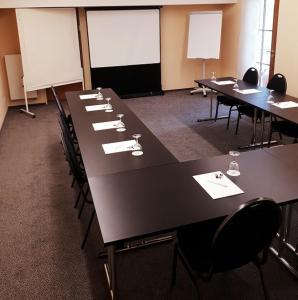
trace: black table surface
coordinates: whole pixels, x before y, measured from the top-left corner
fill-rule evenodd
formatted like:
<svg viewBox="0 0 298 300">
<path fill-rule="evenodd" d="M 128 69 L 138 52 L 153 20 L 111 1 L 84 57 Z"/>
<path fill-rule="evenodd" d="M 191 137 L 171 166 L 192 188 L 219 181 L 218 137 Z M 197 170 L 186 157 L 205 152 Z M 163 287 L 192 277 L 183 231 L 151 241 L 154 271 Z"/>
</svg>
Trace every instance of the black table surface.
<svg viewBox="0 0 298 300">
<path fill-rule="evenodd" d="M 292 168 L 281 159 L 262 149 L 244 153 L 238 157 L 241 173 L 239 177 L 230 178 L 244 191 L 244 194 L 213 200 L 191 176 L 216 171 L 226 172 L 230 158 L 226 155 L 194 161 L 159 166 L 111 175 L 93 177 L 89 179 L 89 183 L 104 243 L 106 245 L 120 241 L 143 237 L 149 235 L 170 231 L 182 226 L 228 215 L 241 204 L 258 197 L 270 197 L 280 204 L 286 204 L 298 198 L 298 170 Z"/>
<path fill-rule="evenodd" d="M 84 164 L 86 171 L 87 177 L 99 176 L 103 174 L 108 174 L 170 163 L 177 162 L 177 160 L 149 130 L 142 122 L 115 93 L 110 89 L 102 89 L 101 91 L 104 97 L 111 97 L 111 103 L 113 106 L 113 112 L 98 111 L 86 112 L 85 105 L 107 104 L 106 100 L 100 101 L 94 99 L 80 100 L 79 95 L 86 94 L 93 94 L 99 92 L 95 90 L 71 92 L 66 93 L 66 97 L 73 122 Z M 102 144 L 131 140 L 134 133 L 139 133 L 143 135 L 139 140 L 143 148 L 144 155 L 138 157 L 132 156 L 131 151 L 105 155 Z M 124 132 L 118 132 L 114 129 L 94 131 L 92 123 L 119 120 L 116 116 L 119 112 L 124 114 L 123 121 L 128 129 Z"/>
<path fill-rule="evenodd" d="M 267 88 L 254 85 L 247 83 L 242 80 L 238 80 L 239 89 L 250 89 L 254 88 L 263 91 L 260 93 L 246 94 L 242 94 L 233 90 L 233 84 L 229 85 L 219 85 L 212 82 L 211 79 L 206 79 L 204 80 L 194 80 L 199 84 L 201 84 L 205 86 L 222 94 L 233 97 L 239 100 L 245 104 L 249 104 L 262 110 L 269 112 L 274 115 L 281 118 L 297 124 L 298 122 L 298 107 L 294 108 L 282 109 L 275 106 L 271 104 L 267 103 L 267 99 L 270 93 L 270 92 Z M 298 99 L 294 97 L 287 95 L 283 95 L 276 92 L 272 92 L 272 96 L 280 102 L 291 101 L 298 103 Z M 217 81 L 229 80 L 233 80 L 233 77 L 224 77 L 220 78 L 217 78 Z"/>
<path fill-rule="evenodd" d="M 279 159 L 285 163 L 292 168 L 294 168 L 298 171 L 298 144 L 291 144 L 285 146 L 283 145 L 270 148 L 263 148 L 265 151 Z"/>
</svg>

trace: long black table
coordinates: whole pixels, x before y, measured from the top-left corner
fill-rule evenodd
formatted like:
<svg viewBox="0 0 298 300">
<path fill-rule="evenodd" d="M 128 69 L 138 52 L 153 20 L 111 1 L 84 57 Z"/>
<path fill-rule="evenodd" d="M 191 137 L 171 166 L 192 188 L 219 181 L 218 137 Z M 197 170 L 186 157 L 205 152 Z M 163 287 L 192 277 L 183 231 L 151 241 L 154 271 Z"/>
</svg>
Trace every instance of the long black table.
<svg viewBox="0 0 298 300">
<path fill-rule="evenodd" d="M 268 197 L 273 199 L 282 206 L 297 200 L 298 196 L 298 187 L 297 182 L 298 170 L 292 167 L 280 157 L 273 156 L 274 148 L 270 153 L 260 150 L 242 153 L 238 160 L 240 164 L 241 176 L 231 178 L 244 192 L 244 194 L 213 200 L 198 183 L 191 176 L 216 171 L 221 171 L 225 173 L 228 167 L 229 157 L 224 155 L 216 157 L 194 161 L 158 166 L 110 175 L 89 178 L 89 183 L 104 243 L 108 250 L 112 294 L 116 297 L 117 285 L 116 274 L 115 243 L 122 242 L 145 237 L 174 230 L 182 226 L 202 222 L 208 220 L 226 216 L 236 209 L 239 205 L 257 197 Z M 295 148 L 298 152 L 298 144 Z"/>
<path fill-rule="evenodd" d="M 93 176 L 97 176 L 153 166 L 170 163 L 177 162 L 177 160 L 143 123 L 115 93 L 112 89 L 101 89 L 104 98 L 111 97 L 111 103 L 113 107 L 113 112 L 97 111 L 86 112 L 85 106 L 101 104 L 107 104 L 105 100 L 100 101 L 95 99 L 81 100 L 79 96 L 85 94 L 97 94 L 97 90 L 70 92 L 66 93 L 66 97 L 71 115 L 81 153 L 87 176 L 89 178 Z M 124 141 L 125 140 L 133 140 L 132 135 L 136 133 L 142 134 L 140 142 L 144 150 L 144 155 L 138 157 L 132 156 L 130 151 L 106 155 L 103 150 L 102 144 Z M 115 116 L 120 113 L 124 114 L 123 120 L 127 130 L 123 132 L 118 132 L 114 129 L 94 131 L 92 124 L 99 122 L 105 122 L 119 119 Z"/>
<path fill-rule="evenodd" d="M 257 89 L 261 91 L 260 93 L 246 94 L 242 94 L 238 92 L 233 90 L 233 84 L 227 85 L 219 85 L 215 83 L 210 79 L 204 80 L 196 80 L 197 83 L 207 87 L 211 89 L 212 93 L 210 99 L 210 117 L 206 120 L 214 120 L 212 115 L 213 97 L 213 90 L 224 95 L 235 98 L 244 104 L 249 104 L 255 108 L 254 126 L 252 142 L 253 146 L 256 142 L 256 121 L 257 110 L 261 110 L 262 114 L 262 126 L 261 147 L 263 143 L 264 119 L 264 111 L 268 112 L 274 116 L 278 117 L 296 124 L 298 124 L 298 107 L 294 108 L 284 109 L 279 108 L 267 102 L 268 97 L 270 94 L 270 90 L 264 87 L 261 87 L 247 83 L 242 80 L 237 81 L 240 90 L 247 89 Z M 284 95 L 273 91 L 271 95 L 280 102 L 291 101 L 298 103 L 298 99 L 294 97 L 288 95 Z M 234 80 L 234 77 L 224 77 L 216 79 L 217 81 Z"/>
</svg>

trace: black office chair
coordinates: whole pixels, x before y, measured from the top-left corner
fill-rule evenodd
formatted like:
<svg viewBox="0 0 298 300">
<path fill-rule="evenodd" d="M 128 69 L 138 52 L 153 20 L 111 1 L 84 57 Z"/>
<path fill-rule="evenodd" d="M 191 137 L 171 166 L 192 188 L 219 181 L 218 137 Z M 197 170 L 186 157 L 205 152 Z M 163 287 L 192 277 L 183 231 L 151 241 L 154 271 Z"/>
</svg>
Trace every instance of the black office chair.
<svg viewBox="0 0 298 300">
<path fill-rule="evenodd" d="M 286 94 L 287 87 L 287 83 L 286 79 L 283 74 L 277 73 L 271 79 L 267 84 L 267 88 L 281 94 Z M 238 108 L 238 115 L 236 129 L 235 134 L 239 133 L 238 132 L 239 125 L 240 119 L 242 115 L 245 115 L 253 119 L 254 117 L 254 107 L 250 105 L 239 105 Z M 257 111 L 257 119 L 260 120 L 261 118 L 261 111 Z M 266 112 L 265 112 L 264 116 L 268 118 L 269 116 L 270 118 L 270 113 Z"/>
<path fill-rule="evenodd" d="M 271 143 L 272 137 L 273 132 L 278 132 L 281 140 L 282 140 L 282 135 L 285 135 L 289 137 L 293 138 L 293 143 L 297 143 L 298 141 L 298 125 L 284 120 L 277 120 L 276 117 L 273 121 L 271 116 L 270 132 L 269 135 L 268 147 L 270 147 Z M 284 80 L 277 81 L 276 84 L 283 93 L 284 94 L 286 93 L 287 85 L 286 79 L 284 77 Z M 268 87 L 269 89 L 273 89 L 272 87 Z M 276 75 L 282 76 L 284 76 L 280 74 Z"/>
<path fill-rule="evenodd" d="M 209 281 L 215 273 L 222 272 L 237 268 L 252 262 L 255 264 L 259 271 L 266 300 L 269 297 L 266 289 L 262 271 L 262 265 L 266 262 L 271 242 L 276 235 L 280 225 L 281 219 L 281 211 L 279 207 L 273 200 L 264 198 L 257 198 L 242 205 L 233 213 L 223 220 L 218 220 L 211 222 L 206 222 L 201 225 L 190 225 L 177 231 L 177 241 L 174 248 L 174 254 L 172 280 L 173 285 L 176 281 L 176 274 L 177 256 L 179 255 L 183 264 L 194 284 L 198 295 L 199 293 L 196 282 L 199 278 L 205 281 Z"/>
<path fill-rule="evenodd" d="M 217 103 L 215 117 L 215 121 L 217 120 L 218 116 L 218 109 L 220 104 L 230 107 L 228 116 L 227 129 L 229 129 L 229 128 L 231 113 L 234 107 L 236 108 L 240 104 L 238 100 L 232 97 L 229 97 L 224 95 L 221 95 L 217 96 Z M 250 67 L 246 72 L 243 77 L 243 81 L 250 83 L 254 85 L 257 85 L 258 81 L 258 72 L 256 68 Z"/>
</svg>

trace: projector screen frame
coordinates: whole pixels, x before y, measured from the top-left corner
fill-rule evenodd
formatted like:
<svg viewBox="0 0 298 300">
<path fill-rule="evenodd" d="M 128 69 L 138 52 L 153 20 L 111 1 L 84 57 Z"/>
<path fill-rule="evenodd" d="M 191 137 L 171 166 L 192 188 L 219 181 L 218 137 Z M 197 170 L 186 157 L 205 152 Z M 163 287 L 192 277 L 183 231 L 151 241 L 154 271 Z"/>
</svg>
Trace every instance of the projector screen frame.
<svg viewBox="0 0 298 300">
<path fill-rule="evenodd" d="M 87 16 L 88 11 L 110 11 L 133 10 L 158 10 L 159 14 L 159 63 L 139 65 L 117 66 L 97 68 L 92 68 L 90 64 L 91 79 L 92 83 L 92 88 L 101 87 L 106 87 L 113 88 L 118 95 L 122 98 L 138 97 L 142 96 L 159 95 L 163 95 L 161 83 L 161 29 L 160 10 L 163 6 L 126 6 L 112 7 L 95 7 L 85 8 L 86 14 Z M 87 27 L 89 48 L 89 58 L 91 63 L 89 33 Z M 134 85 L 135 78 L 140 84 L 139 88 Z M 111 74 L 116 74 L 116 78 L 112 78 Z M 148 67 L 147 71 L 143 66 L 147 65 Z M 133 68 L 133 73 L 128 70 Z M 143 82 L 140 82 L 140 78 L 143 78 Z M 108 77 L 104 75 L 108 73 Z M 121 76 L 121 78 L 117 78 L 117 76 Z M 151 80 L 152 76 L 155 80 Z M 127 80 L 120 80 L 124 78 Z"/>
</svg>

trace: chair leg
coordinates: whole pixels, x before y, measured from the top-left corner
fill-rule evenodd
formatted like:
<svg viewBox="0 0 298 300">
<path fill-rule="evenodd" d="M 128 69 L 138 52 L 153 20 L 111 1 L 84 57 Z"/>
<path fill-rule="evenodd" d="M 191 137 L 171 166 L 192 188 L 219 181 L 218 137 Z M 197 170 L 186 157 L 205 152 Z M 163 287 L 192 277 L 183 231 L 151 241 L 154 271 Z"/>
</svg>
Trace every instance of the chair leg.
<svg viewBox="0 0 298 300">
<path fill-rule="evenodd" d="M 78 202 L 79 204 L 80 197 L 82 193 L 81 189 L 80 189 L 76 200 L 74 208 L 77 208 Z"/>
<path fill-rule="evenodd" d="M 75 177 L 73 177 L 71 185 L 71 187 L 73 187 L 75 182 Z"/>
<path fill-rule="evenodd" d="M 236 127 L 235 134 L 236 136 L 238 133 L 239 124 L 240 118 L 241 116 L 239 111 L 238 110 L 238 115 Z"/>
<path fill-rule="evenodd" d="M 219 101 L 217 101 L 217 103 L 215 115 L 214 121 L 217 121 L 218 115 Z"/>
<path fill-rule="evenodd" d="M 85 235 L 83 241 L 81 245 L 81 249 L 83 250 L 85 246 L 86 241 L 89 234 L 90 229 L 92 224 L 95 213 L 95 209 L 94 208 L 90 219 L 88 225 L 87 229 L 85 233 Z"/>
<path fill-rule="evenodd" d="M 85 205 L 86 201 L 85 197 L 83 195 L 83 201 L 78 215 L 78 219 L 80 219 L 83 209 Z"/>
<path fill-rule="evenodd" d="M 226 129 L 228 130 L 229 128 L 231 114 L 232 108 L 232 105 L 229 110 L 228 118 L 227 125 Z"/>
<path fill-rule="evenodd" d="M 293 141 L 293 143 L 298 143 L 298 138 L 296 136 Z"/>
<path fill-rule="evenodd" d="M 172 269 L 172 273 L 171 286 L 174 286 L 176 283 L 176 279 L 177 263 L 177 244 L 175 243 L 174 247 L 173 258 Z"/>
<path fill-rule="evenodd" d="M 263 271 L 261 266 L 258 266 L 258 268 L 261 280 L 263 290 L 264 294 L 264 298 L 265 300 L 269 300 L 269 297 L 267 289 L 265 283 L 264 278 Z"/>
</svg>

